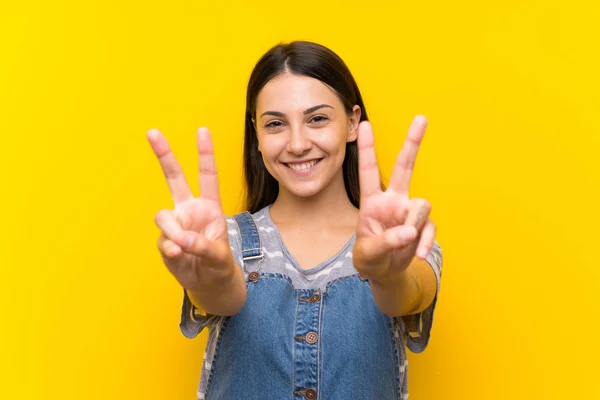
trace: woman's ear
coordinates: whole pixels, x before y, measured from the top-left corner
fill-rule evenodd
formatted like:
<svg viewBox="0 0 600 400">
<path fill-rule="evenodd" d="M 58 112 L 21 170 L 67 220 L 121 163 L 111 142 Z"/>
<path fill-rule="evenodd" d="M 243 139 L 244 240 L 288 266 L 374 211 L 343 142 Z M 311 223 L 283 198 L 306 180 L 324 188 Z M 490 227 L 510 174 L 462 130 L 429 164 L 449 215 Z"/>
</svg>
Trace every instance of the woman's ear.
<svg viewBox="0 0 600 400">
<path fill-rule="evenodd" d="M 352 114 L 349 117 L 349 131 L 348 135 L 347 142 L 353 142 L 357 140 L 358 134 L 358 128 L 361 116 L 361 107 L 355 104 L 352 110 Z"/>
</svg>

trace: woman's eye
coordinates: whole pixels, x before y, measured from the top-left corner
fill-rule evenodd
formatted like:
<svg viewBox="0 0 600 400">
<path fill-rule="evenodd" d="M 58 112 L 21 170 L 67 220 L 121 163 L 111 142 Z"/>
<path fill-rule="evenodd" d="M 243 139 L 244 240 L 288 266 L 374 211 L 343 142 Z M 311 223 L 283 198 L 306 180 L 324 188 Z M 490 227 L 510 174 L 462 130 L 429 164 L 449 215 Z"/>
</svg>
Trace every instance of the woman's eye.
<svg viewBox="0 0 600 400">
<path fill-rule="evenodd" d="M 313 117 L 309 122 L 321 123 L 327 121 L 328 119 L 327 117 L 322 115 L 318 115 L 318 116 Z"/>
<path fill-rule="evenodd" d="M 265 128 L 277 128 L 283 126 L 283 123 L 280 121 L 271 121 L 265 125 Z"/>
</svg>

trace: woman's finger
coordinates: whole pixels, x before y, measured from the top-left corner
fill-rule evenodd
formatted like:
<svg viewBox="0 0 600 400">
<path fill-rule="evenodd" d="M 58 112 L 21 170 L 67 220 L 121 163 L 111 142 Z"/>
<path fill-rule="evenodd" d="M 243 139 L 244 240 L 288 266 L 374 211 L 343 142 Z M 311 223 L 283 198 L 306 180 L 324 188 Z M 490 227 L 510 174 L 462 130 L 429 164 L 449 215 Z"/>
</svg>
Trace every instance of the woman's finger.
<svg viewBox="0 0 600 400">
<path fill-rule="evenodd" d="M 409 225 L 416 228 L 417 232 L 421 232 L 427 221 L 431 212 L 431 203 L 427 200 L 418 198 L 410 199 L 410 203 L 407 217 L 406 218 L 405 225 Z"/>
<path fill-rule="evenodd" d="M 155 216 L 155 222 L 159 228 L 165 235 L 169 239 L 174 242 L 178 243 L 181 239 L 182 233 L 183 235 L 183 230 L 172 211 L 170 210 L 160 210 Z"/>
<path fill-rule="evenodd" d="M 406 225 L 399 225 L 401 226 L 396 226 L 385 231 L 383 235 L 386 248 L 386 251 L 396 250 L 406 246 L 412 243 L 417 237 L 418 232 L 414 226 Z"/>
<path fill-rule="evenodd" d="M 417 232 L 413 226 L 400 225 L 389 229 L 377 236 L 371 237 L 366 236 L 361 238 L 356 242 L 355 246 L 361 254 L 364 259 L 373 262 L 378 262 L 376 261 L 391 251 L 404 247 L 412 243 L 417 236 Z"/>
<path fill-rule="evenodd" d="M 361 200 L 371 196 L 380 192 L 381 190 L 379 172 L 374 145 L 374 140 L 372 128 L 369 122 L 364 121 L 359 124 L 358 141 L 359 184 L 360 190 Z"/>
<path fill-rule="evenodd" d="M 165 236 L 162 232 L 158 240 L 157 246 L 161 254 L 165 257 L 170 259 L 175 258 L 182 254 L 182 249 L 176 244 Z"/>
<path fill-rule="evenodd" d="M 390 226 L 405 225 L 408 215 L 410 208 L 413 204 L 410 199 L 398 196 L 394 196 L 393 202 L 389 205 L 388 209 L 391 210 L 391 217 L 384 217 L 385 219 L 390 221 Z"/>
<path fill-rule="evenodd" d="M 433 247 L 436 233 L 436 227 L 433 221 L 429 219 L 426 223 L 422 231 L 416 254 L 418 258 L 425 260 Z"/>
<path fill-rule="evenodd" d="M 204 236 L 195 232 L 189 231 L 185 231 L 180 245 L 185 253 L 194 255 L 199 257 L 209 264 L 220 265 L 232 254 L 228 241 L 212 240 L 208 239 Z"/>
<path fill-rule="evenodd" d="M 199 183 L 201 196 L 207 199 L 214 200 L 220 203 L 220 196 L 217 172 L 213 145 L 209 130 L 204 127 L 200 127 L 197 132 L 197 136 L 199 160 Z"/>
<path fill-rule="evenodd" d="M 184 202 L 193 196 L 179 163 L 174 156 L 166 139 L 157 129 L 151 129 L 147 134 L 148 140 L 160 164 L 167 181 L 174 203 L 177 204 Z"/>
<path fill-rule="evenodd" d="M 408 196 L 411 179 L 417 155 L 425 130 L 427 123 L 427 119 L 423 116 L 416 116 L 413 120 L 402 148 L 397 157 L 389 184 L 389 188 L 397 193 Z"/>
</svg>

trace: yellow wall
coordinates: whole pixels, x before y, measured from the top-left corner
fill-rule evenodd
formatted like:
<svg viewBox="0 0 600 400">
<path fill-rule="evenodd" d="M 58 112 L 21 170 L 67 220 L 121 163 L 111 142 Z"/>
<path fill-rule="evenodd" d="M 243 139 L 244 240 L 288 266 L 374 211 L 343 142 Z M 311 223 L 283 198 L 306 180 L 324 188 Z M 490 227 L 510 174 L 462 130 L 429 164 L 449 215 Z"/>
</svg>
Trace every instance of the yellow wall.
<svg viewBox="0 0 600 400">
<path fill-rule="evenodd" d="M 430 348 L 421 355 L 411 355 L 411 399 L 598 399 L 598 292 L 600 288 L 598 253 L 600 136 L 599 101 L 600 8 L 597 1 L 432 1 L 428 2 L 268 1 L 31 1 L 0 4 L 0 170 L 2 174 L 1 283 L 2 317 L 0 399 L 194 399 L 206 332 L 191 342 L 178 331 L 181 291 L 160 260 L 155 244 L 159 233 L 152 220 L 158 209 L 172 207 L 168 190 L 144 135 L 149 128 L 158 127 L 166 134 L 196 190 L 195 128 L 207 124 L 213 131 L 226 213 L 240 210 L 241 144 L 245 83 L 257 58 L 279 40 L 308 39 L 330 46 L 346 60 L 361 87 L 374 128 L 381 169 L 388 175 L 413 114 L 422 113 L 430 117 L 429 129 L 419 157 L 412 195 L 431 199 L 445 258 L 443 286 Z"/>
</svg>

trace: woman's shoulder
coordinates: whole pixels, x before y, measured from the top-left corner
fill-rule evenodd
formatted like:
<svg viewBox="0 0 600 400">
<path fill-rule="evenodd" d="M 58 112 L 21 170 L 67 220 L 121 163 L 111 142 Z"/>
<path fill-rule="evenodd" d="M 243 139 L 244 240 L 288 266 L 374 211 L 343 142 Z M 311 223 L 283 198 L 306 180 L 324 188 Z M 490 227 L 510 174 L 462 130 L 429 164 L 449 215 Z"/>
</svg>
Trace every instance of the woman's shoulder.
<svg viewBox="0 0 600 400">
<path fill-rule="evenodd" d="M 270 220 L 268 209 L 269 209 L 270 205 L 268 205 L 257 211 L 253 213 L 248 211 L 242 211 L 236 214 L 228 215 L 224 215 L 228 223 L 235 223 L 242 214 L 249 214 L 254 222 L 258 222 L 263 221 L 261 222 L 265 223 Z"/>
<path fill-rule="evenodd" d="M 242 245 L 242 236 L 250 233 L 249 231 L 253 230 L 257 232 L 262 244 L 266 245 L 271 243 L 276 240 L 275 229 L 272 223 L 268 210 L 269 206 L 267 206 L 253 213 L 247 212 L 242 212 L 232 215 L 224 215 L 227 223 L 228 236 L 232 251 L 237 255 L 241 257 Z M 240 263 L 241 266 L 241 258 Z"/>
<path fill-rule="evenodd" d="M 251 221 L 249 225 L 250 229 L 256 227 L 257 230 L 263 230 L 268 229 L 269 233 L 273 229 L 268 210 L 269 206 L 267 206 L 253 213 L 247 212 L 242 212 L 232 215 L 225 215 L 225 217 L 227 224 L 228 233 L 230 237 L 239 237 L 241 234 L 241 226 L 246 225 Z M 247 218 L 248 215 L 251 218 Z"/>
</svg>

